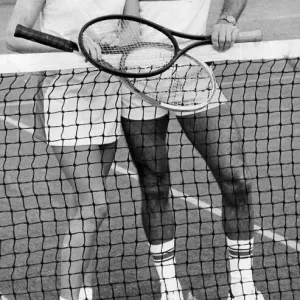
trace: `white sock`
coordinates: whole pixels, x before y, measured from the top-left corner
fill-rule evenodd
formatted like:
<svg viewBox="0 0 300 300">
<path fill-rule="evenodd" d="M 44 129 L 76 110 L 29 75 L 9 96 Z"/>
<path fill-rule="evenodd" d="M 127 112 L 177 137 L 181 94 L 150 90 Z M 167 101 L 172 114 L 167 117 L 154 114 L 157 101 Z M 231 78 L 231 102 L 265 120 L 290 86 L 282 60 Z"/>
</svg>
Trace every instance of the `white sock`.
<svg viewBox="0 0 300 300">
<path fill-rule="evenodd" d="M 175 244 L 174 239 L 170 241 L 159 245 L 150 245 L 150 251 L 160 279 L 161 286 L 161 290 L 162 294 L 175 292 L 181 290 L 179 282 L 177 281 L 175 269 Z"/>
<path fill-rule="evenodd" d="M 80 289 L 79 296 L 79 300 L 92 300 L 93 292 L 93 288 L 89 287 L 83 287 Z M 60 296 L 60 300 L 68 300 L 64 298 Z"/>
<path fill-rule="evenodd" d="M 82 287 L 80 290 L 79 296 L 79 300 L 92 300 L 93 298 L 93 288 L 91 287 Z"/>
<path fill-rule="evenodd" d="M 230 270 L 230 285 L 231 291 L 234 296 L 238 296 L 250 294 L 254 293 L 254 286 L 252 270 L 252 260 L 254 239 L 248 240 L 231 240 L 227 238 L 227 241 Z"/>
</svg>

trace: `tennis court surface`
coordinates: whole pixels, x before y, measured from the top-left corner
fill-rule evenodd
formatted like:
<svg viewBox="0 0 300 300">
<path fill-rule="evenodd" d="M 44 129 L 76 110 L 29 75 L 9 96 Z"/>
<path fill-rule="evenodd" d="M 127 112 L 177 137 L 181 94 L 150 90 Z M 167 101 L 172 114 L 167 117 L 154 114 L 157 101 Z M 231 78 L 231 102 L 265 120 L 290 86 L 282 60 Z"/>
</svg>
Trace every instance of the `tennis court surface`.
<svg viewBox="0 0 300 300">
<path fill-rule="evenodd" d="M 221 88 L 230 101 L 231 109 L 242 131 L 245 151 L 254 181 L 255 239 L 253 272 L 257 287 L 264 295 L 265 299 L 300 300 L 300 75 L 300 40 L 239 45 L 223 54 L 214 52 L 208 47 L 193 50 L 192 54 L 199 59 L 213 62 L 216 78 Z M 72 190 L 63 176 L 52 150 L 42 140 L 42 129 L 36 121 L 35 103 L 40 100 L 37 96 L 37 83 L 41 76 L 64 72 L 70 69 L 88 68 L 83 59 L 71 54 L 57 54 L 25 55 L 0 55 L 0 231 L 0 293 L 10 299 L 57 299 L 60 286 L 59 261 L 62 238 L 67 229 L 66 208 L 72 196 Z M 186 293 L 191 290 L 197 299 L 226 299 L 228 292 L 225 239 L 222 227 L 220 190 L 204 162 L 187 140 L 176 120 L 172 117 L 168 133 L 169 158 L 172 184 L 171 196 L 175 213 L 177 272 Z M 140 215 L 141 197 L 136 171 L 131 161 L 123 135 L 121 136 L 115 161 L 108 178 L 107 190 L 110 206 L 109 218 L 105 221 L 98 236 L 98 262 L 94 293 L 105 299 L 160 299 L 158 277 L 154 267 L 148 256 L 148 244 L 142 228 Z"/>
</svg>

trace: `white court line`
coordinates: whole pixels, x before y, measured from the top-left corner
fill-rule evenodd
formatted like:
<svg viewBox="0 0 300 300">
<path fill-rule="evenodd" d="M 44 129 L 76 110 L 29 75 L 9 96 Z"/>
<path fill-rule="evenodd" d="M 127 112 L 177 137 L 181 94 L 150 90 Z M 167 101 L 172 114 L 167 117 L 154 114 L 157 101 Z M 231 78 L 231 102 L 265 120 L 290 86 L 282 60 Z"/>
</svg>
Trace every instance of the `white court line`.
<svg viewBox="0 0 300 300">
<path fill-rule="evenodd" d="M 11 107 L 20 107 L 20 103 L 15 101 L 12 103 L 0 103 L 0 108 Z M 26 100 L 26 102 L 22 103 L 22 106 L 29 105 L 33 105 L 34 103 L 34 101 L 32 100 Z"/>
<path fill-rule="evenodd" d="M 288 247 L 300 252 L 300 244 L 295 241 L 290 240 L 286 240 L 285 237 L 270 230 L 266 230 L 257 225 L 254 225 L 254 230 L 261 235 L 280 243 Z M 196 198 L 180 192 L 175 189 L 171 189 L 173 195 L 179 198 L 184 199 L 195 206 L 199 207 L 199 208 L 207 210 L 216 215 L 220 217 L 222 213 L 221 209 L 213 207 L 201 200 Z M 4 120 L 9 123 L 33 135 L 34 131 L 33 129 L 20 122 L 16 121 L 11 118 L 0 116 L 0 120 Z M 129 170 L 127 170 L 113 163 L 112 169 L 118 173 L 127 175 L 136 180 L 138 180 L 138 176 Z"/>
<path fill-rule="evenodd" d="M 282 244 L 288 247 L 300 252 L 300 244 L 295 241 L 290 240 L 286 240 L 285 237 L 270 230 L 266 230 L 257 225 L 254 225 L 254 231 L 259 234 L 269 239 L 273 240 Z M 213 207 L 205 202 L 201 200 L 196 198 L 180 192 L 175 189 L 171 189 L 173 196 L 177 197 L 187 201 L 191 204 L 202 209 L 205 209 L 218 216 L 221 217 L 222 213 L 221 209 Z M 122 174 L 126 174 L 132 178 L 138 181 L 138 176 L 129 170 L 127 170 L 115 164 L 112 167 L 115 171 Z"/>
<path fill-rule="evenodd" d="M 31 127 L 30 127 L 19 121 L 17 121 L 10 117 L 0 115 L 0 120 L 4 122 L 7 122 L 19 129 L 20 129 L 24 130 L 32 135 L 34 134 L 34 129 Z"/>
</svg>

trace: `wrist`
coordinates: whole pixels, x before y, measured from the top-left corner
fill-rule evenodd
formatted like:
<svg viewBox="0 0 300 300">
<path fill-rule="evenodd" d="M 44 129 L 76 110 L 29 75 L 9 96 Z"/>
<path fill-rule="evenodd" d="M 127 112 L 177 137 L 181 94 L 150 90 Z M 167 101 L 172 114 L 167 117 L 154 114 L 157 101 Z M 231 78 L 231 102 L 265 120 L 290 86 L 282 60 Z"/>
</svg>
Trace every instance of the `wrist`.
<svg viewBox="0 0 300 300">
<path fill-rule="evenodd" d="M 232 24 L 230 25 L 236 26 L 237 22 L 235 18 L 236 17 L 234 17 L 230 15 L 222 14 L 219 19 L 217 23 L 228 24 Z"/>
</svg>

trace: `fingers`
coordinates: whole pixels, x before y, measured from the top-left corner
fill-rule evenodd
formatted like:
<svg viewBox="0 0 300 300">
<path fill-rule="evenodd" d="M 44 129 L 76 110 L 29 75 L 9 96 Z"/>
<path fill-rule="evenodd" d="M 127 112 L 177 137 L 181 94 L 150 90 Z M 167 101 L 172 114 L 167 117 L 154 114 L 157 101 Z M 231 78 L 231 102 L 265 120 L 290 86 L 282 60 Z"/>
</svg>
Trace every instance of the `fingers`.
<svg viewBox="0 0 300 300">
<path fill-rule="evenodd" d="M 106 34 L 103 36 L 99 38 L 100 43 L 103 45 L 109 45 L 110 47 L 117 46 L 119 45 L 120 41 L 119 37 L 118 36 L 115 32 L 110 33 L 112 34 Z"/>
<path fill-rule="evenodd" d="M 239 31 L 237 27 L 230 24 L 217 23 L 214 27 L 213 27 L 211 39 L 212 39 L 213 48 L 218 51 L 225 51 L 231 48 L 235 42 L 237 38 L 238 34 Z"/>
<path fill-rule="evenodd" d="M 100 60 L 102 56 L 101 47 L 92 39 L 87 35 L 84 35 L 83 39 L 84 43 L 84 46 L 86 50 L 89 54 L 94 60 Z"/>
</svg>

